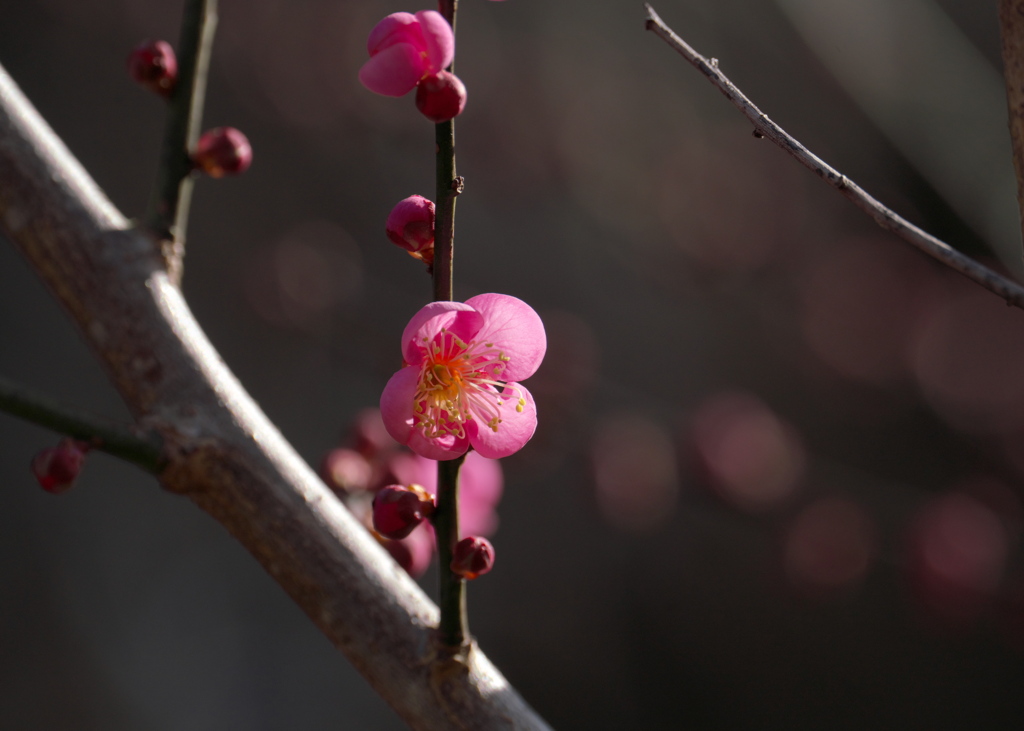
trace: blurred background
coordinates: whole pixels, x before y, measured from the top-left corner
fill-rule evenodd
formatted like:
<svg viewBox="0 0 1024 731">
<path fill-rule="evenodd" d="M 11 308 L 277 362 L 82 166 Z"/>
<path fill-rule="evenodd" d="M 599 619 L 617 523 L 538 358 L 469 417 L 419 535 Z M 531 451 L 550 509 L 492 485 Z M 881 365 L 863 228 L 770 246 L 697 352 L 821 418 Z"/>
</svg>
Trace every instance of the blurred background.
<svg viewBox="0 0 1024 731">
<path fill-rule="evenodd" d="M 693 69 L 645 28 L 642 3 L 616 0 L 462 1 L 456 66 L 470 97 L 457 126 L 459 172 L 467 178 L 457 217 L 456 297 L 497 290 L 526 299 L 544 316 L 551 344 L 544 366 L 529 382 L 542 419 L 533 443 L 507 461 L 495 571 L 470 586 L 471 625 L 483 648 L 532 705 L 558 729 L 902 729 L 1019 728 L 1024 712 L 1024 508 L 1024 315 L 894 239 L 764 139 Z M 433 131 L 408 99 L 379 98 L 357 84 L 368 30 L 388 12 L 423 9 L 375 0 L 222 0 L 205 126 L 238 126 L 254 143 L 254 166 L 244 177 L 197 183 L 182 286 L 201 324 L 249 391 L 311 465 L 341 441 L 399 364 L 398 334 L 432 289 L 421 265 L 384 240 L 384 221 L 395 202 L 416 192 L 433 197 Z M 402 723 L 246 553 L 212 519 L 128 465 L 94 454 L 74 490 L 58 499 L 38 489 L 27 462 L 58 437 L 0 413 L 0 726 L 6 729 L 399 729 Z M 994 4 L 964 0 L 660 0 L 657 12 L 699 51 L 712 58 L 774 120 L 882 201 L 939 237 L 1015 277 L 1023 272 Z M 0 61 L 126 216 L 143 213 L 162 134 L 163 104 L 128 81 L 124 58 L 144 37 L 177 41 L 182 3 L 151 0 L 0 0 Z M 0 373 L 104 416 L 123 419 L 127 413 L 82 342 L 12 246 L 0 244 Z"/>
</svg>

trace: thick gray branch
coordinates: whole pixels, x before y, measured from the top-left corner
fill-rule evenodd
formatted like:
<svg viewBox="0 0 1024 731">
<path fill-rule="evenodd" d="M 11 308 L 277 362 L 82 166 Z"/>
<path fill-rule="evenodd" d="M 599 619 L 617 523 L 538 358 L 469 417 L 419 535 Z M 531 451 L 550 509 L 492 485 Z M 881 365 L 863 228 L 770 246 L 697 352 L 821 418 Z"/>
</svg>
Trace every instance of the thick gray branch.
<svg viewBox="0 0 1024 731">
<path fill-rule="evenodd" d="M 415 729 L 547 729 L 478 649 L 463 662 L 436 658 L 434 636 L 438 615 L 436 607 L 330 493 L 254 403 L 217 355 L 164 270 L 154 240 L 130 227 L 0 67 L 0 227 L 17 246 L 77 324 L 142 428 L 162 435 L 167 466 L 159 476 L 165 488 L 187 496 L 230 530 L 402 717 Z"/>
</svg>

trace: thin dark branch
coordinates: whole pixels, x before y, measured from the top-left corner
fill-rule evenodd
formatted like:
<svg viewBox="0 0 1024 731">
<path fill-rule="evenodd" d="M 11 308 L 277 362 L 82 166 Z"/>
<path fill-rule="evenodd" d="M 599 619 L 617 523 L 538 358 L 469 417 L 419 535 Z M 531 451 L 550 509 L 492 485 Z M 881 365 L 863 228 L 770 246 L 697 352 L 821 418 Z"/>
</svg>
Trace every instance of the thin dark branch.
<svg viewBox="0 0 1024 731">
<path fill-rule="evenodd" d="M 1024 233 L 1024 0 L 999 0 L 999 16 L 1002 44 L 1002 52 L 1009 121 L 1013 152 L 1013 158 L 1018 188 L 1018 203 L 1021 229 Z"/>
<path fill-rule="evenodd" d="M 438 485 L 437 508 L 434 518 L 439 564 L 439 603 L 441 614 L 439 625 L 439 639 L 442 645 L 450 650 L 462 648 L 470 639 L 466 601 L 466 581 L 451 571 L 450 566 L 454 548 L 459 539 L 459 502 L 458 477 L 463 458 L 438 462 Z M 456 174 L 454 123 L 454 119 L 435 125 L 436 157 L 435 250 L 433 268 L 434 301 L 453 300 L 454 217 L 457 197 L 462 192 L 463 182 Z M 440 11 L 455 31 L 457 18 L 458 0 L 440 0 Z M 447 70 L 453 72 L 454 60 Z"/>
<path fill-rule="evenodd" d="M 439 606 L 441 613 L 439 628 L 439 639 L 444 646 L 451 648 L 460 648 L 470 640 L 466 596 L 466 581 L 450 570 L 455 547 L 459 539 L 458 488 L 459 471 L 465 456 L 451 460 L 438 462 L 438 484 L 437 507 L 433 519 L 437 540 L 437 550 L 439 562 Z"/>
<path fill-rule="evenodd" d="M 180 281 L 182 262 L 194 178 L 190 154 L 197 141 L 202 120 L 209 62 L 217 20 L 217 0 L 188 0 L 183 17 L 178 51 L 179 61 L 179 77 L 168 106 L 164 140 L 157 175 L 146 218 L 146 225 L 159 239 L 167 268 L 175 281 Z"/>
<path fill-rule="evenodd" d="M 847 198 L 884 228 L 1002 298 L 1010 305 L 1024 309 L 1024 287 L 1002 276 L 960 252 L 901 217 L 868 194 L 850 179 L 812 153 L 801 143 L 783 130 L 756 106 L 720 71 L 716 60 L 709 60 L 698 53 L 665 24 L 650 5 L 645 4 L 647 12 L 646 28 L 660 37 L 695 67 L 714 85 L 751 121 L 757 135 L 771 140 Z"/>
<path fill-rule="evenodd" d="M 453 300 L 453 282 L 454 224 L 456 200 L 463 188 L 463 180 L 457 177 L 455 150 L 455 128 L 454 119 L 435 125 L 436 167 L 435 235 L 433 270 L 434 301 Z M 441 13 L 451 25 L 454 33 L 456 25 L 458 0 L 441 0 L 439 5 Z M 454 60 L 447 70 L 453 72 Z"/>
<path fill-rule="evenodd" d="M 143 436 L 135 434 L 123 427 L 66 407 L 49 397 L 32 391 L 0 376 L 0 410 L 17 417 L 87 443 L 94 449 L 102 451 L 132 463 L 153 474 L 159 474 L 165 464 L 162 452 L 162 440 L 155 434 Z"/>
</svg>

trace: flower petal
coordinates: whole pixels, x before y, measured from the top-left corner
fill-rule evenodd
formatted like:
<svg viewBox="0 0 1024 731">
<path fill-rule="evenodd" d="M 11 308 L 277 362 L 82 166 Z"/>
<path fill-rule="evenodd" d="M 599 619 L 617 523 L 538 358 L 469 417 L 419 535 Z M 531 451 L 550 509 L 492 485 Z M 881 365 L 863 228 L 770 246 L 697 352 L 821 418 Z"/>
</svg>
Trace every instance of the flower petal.
<svg viewBox="0 0 1024 731">
<path fill-rule="evenodd" d="M 419 52 L 409 43 L 399 43 L 390 46 L 371 57 L 359 71 L 359 79 L 364 86 L 372 92 L 391 97 L 401 97 L 413 89 L 422 77 L 426 63 Z"/>
<path fill-rule="evenodd" d="M 472 339 L 483 323 L 483 317 L 467 304 L 447 301 L 430 302 L 417 312 L 407 325 L 402 334 L 402 352 L 406 363 L 418 365 L 423 361 L 423 348 L 438 335 L 443 327 L 458 337 L 467 341 Z"/>
<path fill-rule="evenodd" d="M 500 380 L 518 381 L 529 377 L 538 369 L 546 351 L 546 335 L 542 321 L 532 307 L 517 298 L 507 295 L 493 293 L 478 295 L 465 302 L 483 315 L 484 323 L 474 337 L 478 341 L 493 342 L 509 359 Z"/>
<path fill-rule="evenodd" d="M 523 447 L 533 435 L 536 429 L 537 421 L 536 405 L 532 396 L 526 388 L 516 383 L 508 383 L 504 389 L 499 409 L 501 422 L 496 432 L 475 418 L 465 425 L 470 444 L 483 456 L 492 459 L 497 459 L 511 455 Z M 523 411 L 516 411 L 521 404 Z M 524 403 L 519 403 L 520 397 Z"/>
<path fill-rule="evenodd" d="M 418 388 L 419 376 L 419 368 L 415 366 L 406 366 L 395 373 L 389 380 L 382 393 L 380 403 L 381 416 L 388 434 L 399 443 L 406 444 L 414 423 L 413 413 L 414 397 Z"/>
<path fill-rule="evenodd" d="M 503 490 L 503 474 L 500 462 L 485 457 L 475 451 L 469 453 L 460 471 L 460 490 L 462 506 L 475 505 L 490 509 L 497 505 L 501 498 Z M 472 533 L 477 531 L 468 531 Z"/>
<path fill-rule="evenodd" d="M 407 537 L 398 541 L 389 541 L 384 545 L 392 555 L 413 577 L 417 577 L 424 573 L 429 566 L 434 550 L 435 540 L 434 533 L 430 526 L 428 521 L 425 521 Z"/>
<path fill-rule="evenodd" d="M 413 428 L 406 443 L 408 447 L 421 456 L 434 460 L 441 461 L 453 459 L 460 456 L 468 451 L 470 444 L 467 438 L 460 439 L 453 435 L 448 435 L 436 438 L 426 438 L 421 429 Z"/>
<path fill-rule="evenodd" d="M 416 18 L 419 20 L 423 38 L 425 42 L 430 69 L 428 73 L 434 74 L 448 67 L 453 61 L 455 49 L 455 40 L 453 31 L 447 20 L 439 12 L 432 10 L 424 10 L 416 13 Z"/>
<path fill-rule="evenodd" d="M 419 50 L 425 50 L 425 45 L 419 21 L 413 14 L 406 12 L 398 12 L 387 16 L 378 23 L 371 31 L 368 37 L 367 48 L 369 55 L 373 56 L 387 48 L 398 43 L 410 43 Z"/>
<path fill-rule="evenodd" d="M 463 536 L 472 535 L 490 536 L 496 531 L 498 524 L 498 516 L 494 509 L 500 500 L 503 486 L 502 470 L 499 461 L 486 458 L 476 451 L 472 451 L 467 454 L 459 475 L 460 493 L 460 531 Z"/>
</svg>

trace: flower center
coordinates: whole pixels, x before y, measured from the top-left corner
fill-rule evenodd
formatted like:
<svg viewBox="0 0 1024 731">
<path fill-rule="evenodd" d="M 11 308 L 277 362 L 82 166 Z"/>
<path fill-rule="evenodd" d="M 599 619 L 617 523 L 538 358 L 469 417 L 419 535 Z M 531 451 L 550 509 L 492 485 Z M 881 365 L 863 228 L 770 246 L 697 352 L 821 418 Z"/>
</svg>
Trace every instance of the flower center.
<svg viewBox="0 0 1024 731">
<path fill-rule="evenodd" d="M 509 359 L 492 343 L 466 342 L 443 328 L 441 332 L 432 342 L 423 344 L 426 351 L 420 370 L 419 383 L 414 399 L 414 417 L 427 438 L 437 438 L 452 435 L 460 439 L 465 438 L 465 424 L 475 418 L 497 433 L 501 421 L 499 408 L 512 394 L 497 390 L 504 387 L 504 382 L 499 380 Z M 517 411 L 522 411 L 526 401 L 520 397 Z"/>
</svg>

